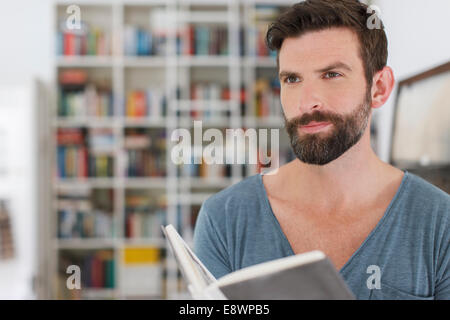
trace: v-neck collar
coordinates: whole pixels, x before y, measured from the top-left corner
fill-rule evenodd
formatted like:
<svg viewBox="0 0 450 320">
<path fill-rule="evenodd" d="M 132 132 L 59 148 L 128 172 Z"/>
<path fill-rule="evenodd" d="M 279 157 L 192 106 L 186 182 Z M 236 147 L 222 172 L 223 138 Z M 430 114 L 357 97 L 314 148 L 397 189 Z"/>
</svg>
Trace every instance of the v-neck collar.
<svg viewBox="0 0 450 320">
<path fill-rule="evenodd" d="M 409 177 L 409 174 L 407 170 L 403 170 L 404 174 L 400 185 L 386 210 L 384 214 L 377 224 L 358 248 L 351 256 L 348 260 L 338 272 L 343 273 L 348 266 L 361 251 L 366 244 L 382 226 L 386 220 L 389 215 L 394 204 L 400 196 Z M 261 188 L 261 192 L 263 196 L 267 211 L 271 217 L 271 221 L 272 220 L 282 239 L 284 246 L 287 250 L 289 255 L 295 255 L 294 251 L 282 229 L 280 224 L 273 211 L 262 178 L 263 174 L 258 174 L 259 184 Z"/>
</svg>

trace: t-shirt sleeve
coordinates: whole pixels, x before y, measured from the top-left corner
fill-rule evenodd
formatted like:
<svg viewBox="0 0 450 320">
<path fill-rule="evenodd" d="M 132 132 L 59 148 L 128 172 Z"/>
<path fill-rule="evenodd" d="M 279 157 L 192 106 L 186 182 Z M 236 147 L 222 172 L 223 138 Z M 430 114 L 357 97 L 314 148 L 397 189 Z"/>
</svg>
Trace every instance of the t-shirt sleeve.
<svg viewBox="0 0 450 320">
<path fill-rule="evenodd" d="M 194 252 L 206 267 L 217 279 L 231 272 L 232 271 L 230 265 L 228 255 L 224 229 L 225 227 L 222 222 L 221 226 L 222 230 L 221 231 L 211 218 L 205 201 L 201 208 L 195 225 L 194 236 Z"/>
<path fill-rule="evenodd" d="M 450 300 L 450 214 L 449 210 L 450 206 L 447 206 L 447 211 L 445 214 L 445 219 L 441 225 L 442 235 L 440 243 L 439 250 L 437 265 L 436 289 L 435 300 Z"/>
</svg>

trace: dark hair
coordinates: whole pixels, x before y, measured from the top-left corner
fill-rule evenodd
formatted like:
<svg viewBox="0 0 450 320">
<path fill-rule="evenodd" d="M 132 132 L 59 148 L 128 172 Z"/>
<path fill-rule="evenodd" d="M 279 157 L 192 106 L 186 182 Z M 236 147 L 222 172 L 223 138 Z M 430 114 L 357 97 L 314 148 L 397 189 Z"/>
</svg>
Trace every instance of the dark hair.
<svg viewBox="0 0 450 320">
<path fill-rule="evenodd" d="M 279 51 L 285 38 L 296 37 L 312 31 L 318 31 L 335 27 L 346 27 L 351 29 L 357 34 L 360 45 L 360 56 L 363 62 L 367 81 L 369 88 L 372 84 L 373 75 L 377 72 L 381 70 L 386 66 L 388 53 L 387 48 L 387 38 L 384 30 L 384 26 L 380 20 L 380 28 L 369 29 L 367 25 L 368 18 L 373 14 L 367 11 L 368 6 L 356 0 L 306 0 L 306 1 L 295 4 L 282 13 L 269 27 L 266 36 L 266 42 L 269 48 L 277 51 L 277 60 L 278 62 Z"/>
</svg>

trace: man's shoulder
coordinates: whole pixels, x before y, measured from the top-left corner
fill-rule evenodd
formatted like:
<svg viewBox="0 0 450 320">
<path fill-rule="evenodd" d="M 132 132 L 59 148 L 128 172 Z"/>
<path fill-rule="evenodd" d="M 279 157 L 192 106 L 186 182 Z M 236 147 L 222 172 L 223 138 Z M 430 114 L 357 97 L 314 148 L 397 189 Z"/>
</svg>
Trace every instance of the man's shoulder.
<svg viewBox="0 0 450 320">
<path fill-rule="evenodd" d="M 408 177 L 408 182 L 403 191 L 405 195 L 402 202 L 402 206 L 413 212 L 415 216 L 419 215 L 426 220 L 431 219 L 435 221 L 450 221 L 450 195 L 444 191 L 419 176 L 407 171 Z"/>
<path fill-rule="evenodd" d="M 261 184 L 261 178 L 260 173 L 246 178 L 214 194 L 204 201 L 203 206 L 205 210 L 212 212 L 222 212 L 225 210 L 235 209 L 238 207 L 250 207 L 254 206 L 262 200 L 263 187 Z"/>
<path fill-rule="evenodd" d="M 411 172 L 407 172 L 410 183 L 406 191 L 408 192 L 412 199 L 421 200 L 428 202 L 438 202 L 441 204 L 450 205 L 450 195 L 441 189 L 417 175 Z"/>
</svg>

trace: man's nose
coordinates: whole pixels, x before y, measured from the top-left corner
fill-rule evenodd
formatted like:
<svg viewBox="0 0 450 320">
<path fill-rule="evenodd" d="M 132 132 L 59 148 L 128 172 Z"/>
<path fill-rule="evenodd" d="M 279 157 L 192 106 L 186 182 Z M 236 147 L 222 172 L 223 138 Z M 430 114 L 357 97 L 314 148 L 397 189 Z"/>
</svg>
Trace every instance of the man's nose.
<svg viewBox="0 0 450 320">
<path fill-rule="evenodd" d="M 323 105 L 319 97 L 319 93 L 312 83 L 306 83 L 306 80 L 300 87 L 298 93 L 298 100 L 297 98 L 298 103 L 297 107 L 300 114 L 308 114 L 318 110 L 321 110 Z"/>
</svg>

